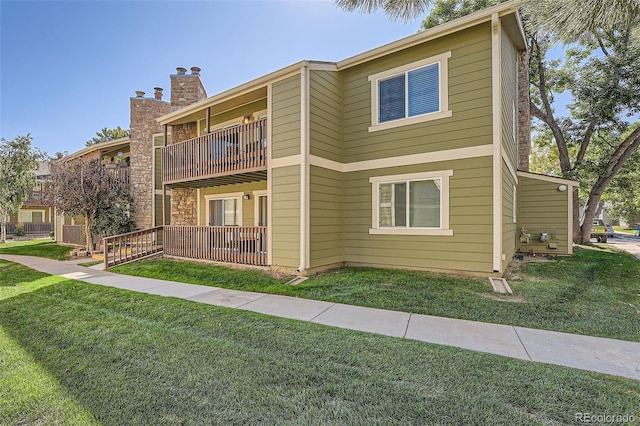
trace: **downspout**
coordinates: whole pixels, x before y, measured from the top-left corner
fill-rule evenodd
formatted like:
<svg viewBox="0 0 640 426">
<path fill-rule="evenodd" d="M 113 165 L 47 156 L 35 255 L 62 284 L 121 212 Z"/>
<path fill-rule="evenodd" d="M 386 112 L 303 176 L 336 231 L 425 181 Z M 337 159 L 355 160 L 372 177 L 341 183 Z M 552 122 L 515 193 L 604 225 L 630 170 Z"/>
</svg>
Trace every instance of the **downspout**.
<svg viewBox="0 0 640 426">
<path fill-rule="evenodd" d="M 162 180 L 162 175 L 164 171 L 164 164 L 161 169 L 162 197 L 162 225 L 165 226 L 167 222 L 166 207 L 166 186 Z M 163 146 L 165 147 L 167 146 L 168 130 L 168 126 L 166 123 L 164 126 L 164 141 Z M 161 150 L 161 151 L 164 158 L 164 149 Z M 161 162 L 162 165 L 162 159 Z"/>
<path fill-rule="evenodd" d="M 308 192 L 308 176 L 309 164 L 308 153 L 309 131 L 308 126 L 309 120 L 308 99 L 308 84 L 309 80 L 308 71 L 308 65 L 304 65 L 301 69 L 301 120 L 300 139 L 301 143 L 300 152 L 301 156 L 300 173 L 300 234 L 300 265 L 295 272 L 301 273 L 307 269 L 307 258 L 308 222 L 307 218 Z"/>
<path fill-rule="evenodd" d="M 493 232 L 492 268 L 494 273 L 502 272 L 502 151 L 502 118 L 501 111 L 502 99 L 501 82 L 502 78 L 501 71 L 501 22 L 497 13 L 494 13 L 491 18 L 492 56 L 492 95 L 493 157 Z"/>
</svg>

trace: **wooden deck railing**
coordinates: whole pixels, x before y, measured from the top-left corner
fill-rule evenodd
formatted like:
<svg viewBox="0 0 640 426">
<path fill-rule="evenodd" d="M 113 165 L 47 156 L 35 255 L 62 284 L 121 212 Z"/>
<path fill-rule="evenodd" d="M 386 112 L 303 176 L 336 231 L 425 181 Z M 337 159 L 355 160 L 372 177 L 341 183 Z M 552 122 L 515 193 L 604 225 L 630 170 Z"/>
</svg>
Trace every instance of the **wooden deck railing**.
<svg viewBox="0 0 640 426">
<path fill-rule="evenodd" d="M 163 248 L 163 226 L 146 229 L 109 237 L 103 238 L 103 243 L 104 261 L 105 269 L 120 264 L 128 262 L 162 252 Z"/>
<path fill-rule="evenodd" d="M 266 148 L 267 144 L 266 133 L 266 118 L 232 128 L 225 129 L 164 147 L 162 151 L 162 179 L 164 184 L 168 184 L 246 172 L 266 170 Z"/>
<path fill-rule="evenodd" d="M 164 247 L 164 254 L 180 257 L 262 266 L 267 266 L 267 227 L 225 227 L 203 226 L 164 226 L 164 233 L 165 242 Z"/>
</svg>

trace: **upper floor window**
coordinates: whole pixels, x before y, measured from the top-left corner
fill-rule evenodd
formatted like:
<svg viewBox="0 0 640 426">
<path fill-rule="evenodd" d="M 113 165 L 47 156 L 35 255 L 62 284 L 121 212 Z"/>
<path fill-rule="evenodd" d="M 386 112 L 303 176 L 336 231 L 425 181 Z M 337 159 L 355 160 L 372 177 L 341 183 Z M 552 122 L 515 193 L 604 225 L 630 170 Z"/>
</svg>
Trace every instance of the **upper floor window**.
<svg viewBox="0 0 640 426">
<path fill-rule="evenodd" d="M 372 125 L 368 131 L 374 131 L 452 116 L 448 109 L 448 77 L 447 60 L 451 55 L 451 51 L 439 55 L 369 76 L 372 94 Z"/>
</svg>

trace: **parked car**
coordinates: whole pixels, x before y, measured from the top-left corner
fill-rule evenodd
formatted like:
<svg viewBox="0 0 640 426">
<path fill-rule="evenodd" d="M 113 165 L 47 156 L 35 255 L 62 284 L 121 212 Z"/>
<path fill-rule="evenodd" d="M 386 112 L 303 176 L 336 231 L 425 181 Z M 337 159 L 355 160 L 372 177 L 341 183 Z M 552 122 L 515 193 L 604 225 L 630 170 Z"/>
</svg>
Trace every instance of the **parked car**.
<svg viewBox="0 0 640 426">
<path fill-rule="evenodd" d="M 607 224 L 605 225 L 606 231 L 606 236 L 611 238 L 614 237 L 614 230 L 612 226 L 613 225 Z"/>
<path fill-rule="evenodd" d="M 607 243 L 607 231 L 604 222 L 600 219 L 594 219 L 592 223 L 591 232 L 590 238 L 596 238 L 598 243 Z"/>
</svg>

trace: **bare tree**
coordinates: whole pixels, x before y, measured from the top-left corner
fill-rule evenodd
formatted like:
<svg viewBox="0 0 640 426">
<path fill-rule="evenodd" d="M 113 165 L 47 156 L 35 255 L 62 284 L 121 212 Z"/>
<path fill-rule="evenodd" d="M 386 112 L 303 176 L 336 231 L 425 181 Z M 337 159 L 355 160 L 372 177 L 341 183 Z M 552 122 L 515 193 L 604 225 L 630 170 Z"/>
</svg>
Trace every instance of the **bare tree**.
<svg viewBox="0 0 640 426">
<path fill-rule="evenodd" d="M 51 163 L 51 174 L 49 192 L 53 205 L 57 208 L 59 213 L 74 216 L 82 216 L 84 220 L 84 230 L 87 251 L 93 251 L 93 234 L 96 230 L 96 222 L 105 223 L 104 216 L 109 216 L 111 224 L 119 217 L 124 219 L 124 227 L 129 228 L 133 226 L 126 212 L 130 212 L 131 199 L 129 186 L 127 182 L 118 175 L 105 167 L 97 160 L 87 160 L 80 158 L 66 161 L 58 160 Z M 116 211 L 125 213 L 116 216 L 112 213 Z M 125 232 L 131 229 L 122 229 L 120 231 Z"/>
</svg>

